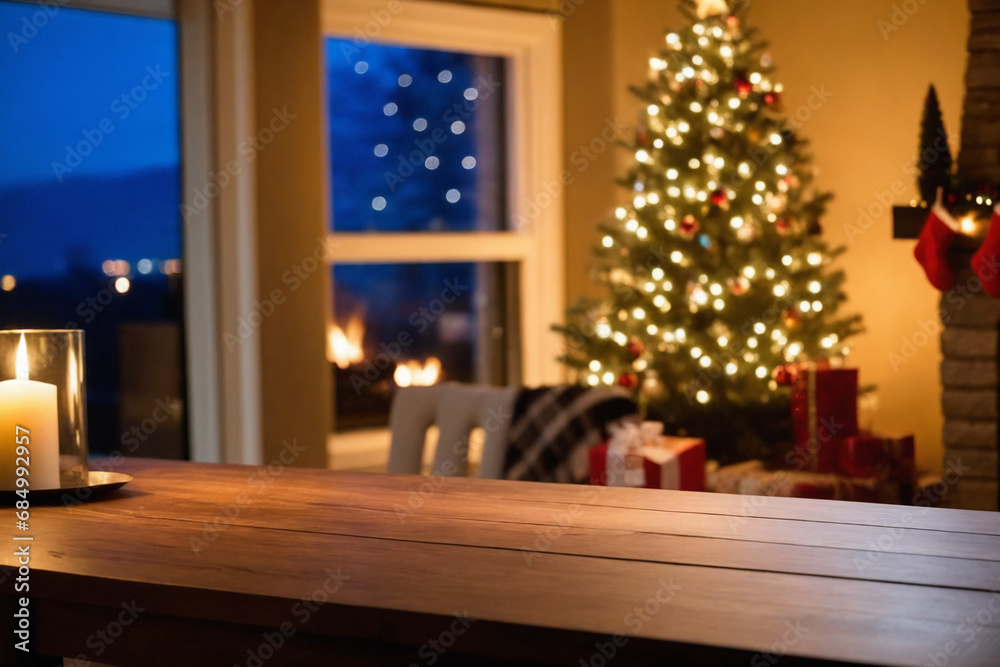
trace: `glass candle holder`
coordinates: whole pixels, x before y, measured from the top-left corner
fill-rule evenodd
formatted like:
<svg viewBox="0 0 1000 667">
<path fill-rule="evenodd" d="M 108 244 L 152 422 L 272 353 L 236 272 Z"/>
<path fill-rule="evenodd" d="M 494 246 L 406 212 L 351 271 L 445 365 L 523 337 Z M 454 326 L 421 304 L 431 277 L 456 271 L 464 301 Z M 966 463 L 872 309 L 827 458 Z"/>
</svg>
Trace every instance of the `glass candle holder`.
<svg viewBox="0 0 1000 667">
<path fill-rule="evenodd" d="M 84 486 L 88 479 L 87 457 L 86 398 L 84 367 L 84 333 L 78 330 L 18 330 L 0 332 L 0 490 L 37 490 Z"/>
</svg>

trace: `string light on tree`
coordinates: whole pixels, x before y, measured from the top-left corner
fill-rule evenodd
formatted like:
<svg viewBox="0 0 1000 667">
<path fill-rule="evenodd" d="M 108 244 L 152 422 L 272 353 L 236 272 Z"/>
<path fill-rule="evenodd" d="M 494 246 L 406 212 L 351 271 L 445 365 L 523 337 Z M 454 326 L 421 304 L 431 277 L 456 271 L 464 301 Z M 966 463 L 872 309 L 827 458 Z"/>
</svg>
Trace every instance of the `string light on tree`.
<svg viewBox="0 0 1000 667">
<path fill-rule="evenodd" d="M 831 250 L 819 235 L 819 223 L 830 195 L 816 191 L 809 159 L 792 125 L 783 117 L 773 64 L 746 24 L 747 0 L 680 0 L 686 27 L 666 33 L 660 52 L 648 54 L 648 83 L 636 88 L 638 128 L 629 148 L 633 160 L 622 182 L 632 193 L 629 204 L 617 208 L 598 239 L 599 269 L 594 273 L 610 290 L 605 301 L 585 301 L 572 311 L 571 320 L 582 314 L 597 327 L 578 322 L 561 328 L 573 343 L 563 361 L 580 370 L 581 381 L 590 383 L 589 376 L 633 390 L 651 415 L 682 426 L 695 407 L 705 410 L 750 409 L 788 396 L 787 363 L 828 358 L 844 353 L 843 341 L 860 330 L 860 318 L 838 316 L 843 275 L 829 266 L 838 250 Z M 588 367 L 593 359 L 601 363 L 599 372 Z"/>
</svg>

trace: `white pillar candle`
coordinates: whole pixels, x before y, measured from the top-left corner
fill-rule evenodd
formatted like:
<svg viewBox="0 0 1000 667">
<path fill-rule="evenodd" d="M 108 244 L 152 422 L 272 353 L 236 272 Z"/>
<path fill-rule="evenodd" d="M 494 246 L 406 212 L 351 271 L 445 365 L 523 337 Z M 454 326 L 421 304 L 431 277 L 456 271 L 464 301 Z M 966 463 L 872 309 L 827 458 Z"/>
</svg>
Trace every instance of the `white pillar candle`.
<svg viewBox="0 0 1000 667">
<path fill-rule="evenodd" d="M 16 379 L 0 382 L 0 489 L 9 490 L 24 488 L 31 490 L 60 488 L 59 441 L 57 389 L 55 385 L 30 380 L 26 343 L 22 333 L 16 356 Z M 17 461 L 17 438 L 25 434 L 26 428 L 30 444 L 28 487 L 16 487 L 16 470 L 25 460 Z"/>
</svg>

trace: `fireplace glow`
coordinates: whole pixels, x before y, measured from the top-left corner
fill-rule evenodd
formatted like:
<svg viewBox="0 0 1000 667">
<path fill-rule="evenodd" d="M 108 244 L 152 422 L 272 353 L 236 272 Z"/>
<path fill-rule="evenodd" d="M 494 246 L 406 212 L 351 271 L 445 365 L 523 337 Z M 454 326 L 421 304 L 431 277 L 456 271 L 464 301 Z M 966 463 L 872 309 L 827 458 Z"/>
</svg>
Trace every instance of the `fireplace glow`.
<svg viewBox="0 0 1000 667">
<path fill-rule="evenodd" d="M 960 220 L 959 222 L 962 233 L 969 236 L 973 236 L 977 234 L 979 229 L 978 223 L 973 215 L 968 215 Z"/>
<path fill-rule="evenodd" d="M 342 369 L 348 368 L 350 364 L 360 362 L 365 358 L 362 347 L 365 329 L 364 324 L 360 316 L 354 314 L 349 320 L 345 330 L 336 325 L 332 326 L 328 333 L 327 357 L 330 362 L 335 364 Z"/>
<path fill-rule="evenodd" d="M 439 380 L 441 369 L 441 362 L 435 357 L 431 357 L 423 364 L 415 360 L 411 360 L 398 364 L 393 376 L 394 382 L 400 387 L 419 386 L 429 386 L 434 384 Z"/>
</svg>

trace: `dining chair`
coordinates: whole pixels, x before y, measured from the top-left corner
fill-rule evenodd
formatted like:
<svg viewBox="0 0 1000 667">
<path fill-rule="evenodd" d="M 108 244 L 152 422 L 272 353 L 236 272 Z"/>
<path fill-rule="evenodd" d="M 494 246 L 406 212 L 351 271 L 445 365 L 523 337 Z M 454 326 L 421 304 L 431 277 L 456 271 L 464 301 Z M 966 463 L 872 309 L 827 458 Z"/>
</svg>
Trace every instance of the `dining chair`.
<svg viewBox="0 0 1000 667">
<path fill-rule="evenodd" d="M 518 387 L 503 388 L 449 382 L 434 386 L 400 388 L 394 397 L 390 412 L 389 423 L 392 438 L 387 472 L 417 474 L 421 472 L 427 430 L 436 424 L 439 434 L 432 469 L 433 474 L 449 476 L 468 476 L 469 437 L 475 428 L 482 428 L 485 435 L 478 477 L 492 479 L 502 479 L 508 431 Z"/>
</svg>

